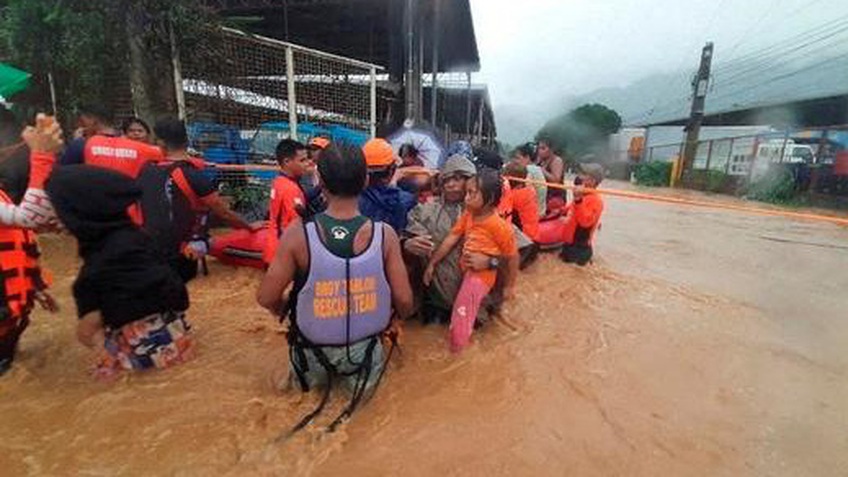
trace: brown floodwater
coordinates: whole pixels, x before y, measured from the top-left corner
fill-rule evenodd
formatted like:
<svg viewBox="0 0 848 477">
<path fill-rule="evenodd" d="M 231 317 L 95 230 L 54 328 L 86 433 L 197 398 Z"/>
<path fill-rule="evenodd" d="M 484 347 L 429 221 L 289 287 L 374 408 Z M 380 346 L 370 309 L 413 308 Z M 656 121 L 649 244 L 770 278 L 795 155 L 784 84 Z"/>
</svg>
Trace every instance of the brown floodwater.
<svg viewBox="0 0 848 477">
<path fill-rule="evenodd" d="M 376 396 L 334 434 L 321 432 L 347 402 L 340 390 L 316 424 L 283 443 L 274 440 L 315 406 L 319 397 L 282 389 L 276 384 L 288 362 L 281 326 L 253 303 L 259 273 L 212 264 L 211 274 L 190 284 L 198 355 L 194 361 L 167 371 L 128 376 L 109 384 L 94 382 L 87 373 L 92 356 L 75 342 L 73 305 L 69 291 L 78 264 L 70 238 L 43 237 L 46 264 L 56 273 L 55 290 L 65 308 L 59 316 L 36 312 L 13 371 L 0 380 L 0 475 L 424 475 L 848 475 L 848 229 L 838 226 L 609 198 L 593 267 L 570 267 L 547 255 L 519 278 L 517 299 L 506 307 L 504 318 L 475 334 L 474 344 L 459 357 L 448 353 L 444 328 L 407 325 L 402 353 L 396 356 Z"/>
</svg>

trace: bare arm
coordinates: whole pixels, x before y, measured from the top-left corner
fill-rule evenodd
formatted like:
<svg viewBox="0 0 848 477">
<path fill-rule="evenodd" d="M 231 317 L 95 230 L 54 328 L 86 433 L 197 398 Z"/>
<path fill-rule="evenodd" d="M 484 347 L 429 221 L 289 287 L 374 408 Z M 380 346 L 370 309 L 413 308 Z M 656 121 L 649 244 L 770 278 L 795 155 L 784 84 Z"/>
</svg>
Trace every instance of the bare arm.
<svg viewBox="0 0 848 477">
<path fill-rule="evenodd" d="M 554 157 L 551 161 L 549 167 L 541 168 L 544 174 L 547 181 L 552 183 L 561 184 L 563 183 L 564 173 L 564 161 L 558 157 Z"/>
<path fill-rule="evenodd" d="M 293 281 L 297 265 L 294 251 L 296 246 L 304 243 L 303 228 L 298 220 L 283 232 L 283 236 L 274 258 L 261 283 L 257 293 L 257 302 L 278 317 L 281 313 L 284 302 L 283 295 L 285 291 Z"/>
<path fill-rule="evenodd" d="M 252 228 L 250 224 L 237 214 L 230 209 L 223 201 L 217 192 L 213 192 L 213 193 L 203 197 L 200 199 L 203 204 L 211 210 L 213 214 L 219 217 L 228 223 L 232 228 L 251 230 Z"/>
<path fill-rule="evenodd" d="M 434 266 L 444 259 L 459 242 L 461 238 L 461 235 L 450 233 L 440 245 L 436 251 L 433 255 L 430 260 L 430 265 Z"/>
<path fill-rule="evenodd" d="M 396 233 L 391 227 L 384 225 L 384 252 L 385 272 L 391 291 L 393 308 L 401 319 L 403 319 L 411 315 L 414 307 L 412 290 L 410 285 L 406 268 L 402 256 L 399 240 Z"/>
<path fill-rule="evenodd" d="M 26 127 L 21 135 L 24 142 L 30 150 L 30 168 L 28 185 L 20 205 L 4 202 L 0 203 L 0 227 L 18 227 L 43 231 L 59 230 L 58 220 L 49 198 L 44 190 L 44 184 L 51 173 L 55 160 L 55 152 L 59 150 L 63 143 L 61 138 L 62 132 L 58 124 L 52 118 L 42 114 L 38 114 L 35 127 L 31 126 Z"/>
<path fill-rule="evenodd" d="M 515 285 L 519 270 L 519 255 L 513 255 L 515 256 L 508 257 L 506 267 L 502 268 L 505 274 L 504 281 L 504 298 L 507 300 L 511 300 L 515 295 Z"/>
<path fill-rule="evenodd" d="M 426 268 L 423 279 L 424 284 L 428 286 L 431 284 L 435 270 L 435 266 L 448 255 L 453 248 L 458 244 L 462 236 L 458 234 L 450 233 L 444 240 L 431 258 Z"/>
</svg>

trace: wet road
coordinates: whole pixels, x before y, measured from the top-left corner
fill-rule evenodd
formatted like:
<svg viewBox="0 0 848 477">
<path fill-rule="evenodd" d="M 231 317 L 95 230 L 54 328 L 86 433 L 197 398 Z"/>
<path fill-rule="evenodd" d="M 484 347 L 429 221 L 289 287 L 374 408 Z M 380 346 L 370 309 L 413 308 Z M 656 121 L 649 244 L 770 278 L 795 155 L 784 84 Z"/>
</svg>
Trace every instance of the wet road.
<svg viewBox="0 0 848 477">
<path fill-rule="evenodd" d="M 252 303 L 257 274 L 213 266 L 212 275 L 191 285 L 199 355 L 194 362 L 165 372 L 129 377 L 109 385 L 93 383 L 85 372 L 89 356 L 73 339 L 73 312 L 68 291 L 76 264 L 68 239 L 45 238 L 46 259 L 58 275 L 56 286 L 67 309 L 57 318 L 38 313 L 25 337 L 18 367 L 0 381 L 0 467 L 5 475 L 278 475 L 282 474 L 353 475 L 841 475 L 848 473 L 848 294 L 848 230 L 835 226 L 609 198 L 595 266 L 581 270 L 545 257 L 519 278 L 519 298 L 507 307 L 505 318 L 475 335 L 475 344 L 458 358 L 448 354 L 443 329 L 408 325 L 404 347 L 376 397 L 336 434 L 323 434 L 317 426 L 280 445 L 271 441 L 316 404 L 317 398 L 277 390 L 272 378 L 284 368 L 287 356 L 279 326 Z M 345 402 L 337 398 L 319 423 L 331 421 Z"/>
</svg>

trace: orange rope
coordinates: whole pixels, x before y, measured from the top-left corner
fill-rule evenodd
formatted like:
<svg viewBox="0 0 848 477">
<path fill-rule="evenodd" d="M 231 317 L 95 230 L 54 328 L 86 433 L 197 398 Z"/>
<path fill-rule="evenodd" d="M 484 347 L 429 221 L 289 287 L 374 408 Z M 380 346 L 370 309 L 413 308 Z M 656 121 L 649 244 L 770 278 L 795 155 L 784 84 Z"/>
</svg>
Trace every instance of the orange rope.
<svg viewBox="0 0 848 477">
<path fill-rule="evenodd" d="M 827 222 L 848 227 L 848 218 L 844 218 L 817 214 L 765 209 L 761 208 L 719 203 L 715 202 L 662 196 L 614 189 L 596 189 L 590 191 L 606 195 L 632 199 L 674 204 L 734 211 L 753 214 L 807 220 Z M 572 190 L 576 187 L 570 185 L 558 184 L 519 178 L 508 177 L 509 180 L 539 185 L 565 190 Z"/>
<path fill-rule="evenodd" d="M 843 226 L 848 226 L 848 218 L 837 217 L 817 214 L 765 209 L 761 208 L 719 203 L 715 202 L 662 196 L 614 189 L 597 189 L 588 191 L 610 196 L 672 204 L 717 209 L 767 216 L 779 217 L 831 223 Z M 275 166 L 251 165 L 239 165 L 207 163 L 208 166 L 224 170 L 261 171 L 280 171 L 279 167 Z M 565 190 L 573 190 L 575 186 L 511 177 L 505 177 L 510 180 L 535 185 L 545 185 L 550 188 Z"/>
</svg>

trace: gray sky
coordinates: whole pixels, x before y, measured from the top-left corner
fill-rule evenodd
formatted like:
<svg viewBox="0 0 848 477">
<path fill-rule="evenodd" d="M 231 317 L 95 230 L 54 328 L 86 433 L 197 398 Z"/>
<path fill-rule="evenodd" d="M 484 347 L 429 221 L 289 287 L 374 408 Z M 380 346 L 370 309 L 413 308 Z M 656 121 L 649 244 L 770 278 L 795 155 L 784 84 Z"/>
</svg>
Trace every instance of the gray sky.
<svg viewBox="0 0 848 477">
<path fill-rule="evenodd" d="M 842 0 L 471 0 L 476 32 L 481 56 L 482 70 L 478 80 L 488 82 L 495 107 L 520 103 L 535 104 L 587 93 L 603 87 L 622 87 L 650 74 L 696 68 L 701 48 L 708 39 L 715 43 L 715 59 L 717 63 L 774 43 L 842 16 L 848 15 L 848 1 Z"/>
</svg>

